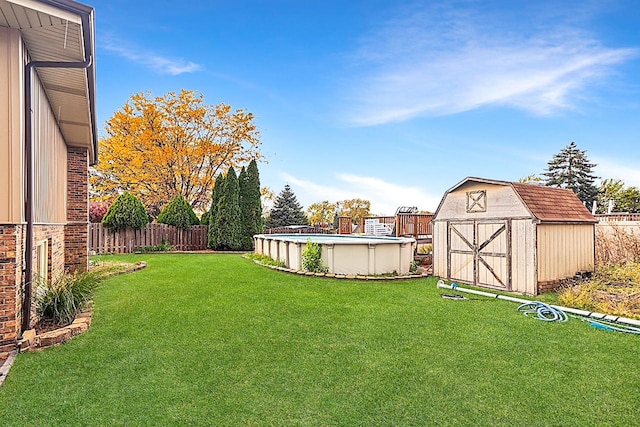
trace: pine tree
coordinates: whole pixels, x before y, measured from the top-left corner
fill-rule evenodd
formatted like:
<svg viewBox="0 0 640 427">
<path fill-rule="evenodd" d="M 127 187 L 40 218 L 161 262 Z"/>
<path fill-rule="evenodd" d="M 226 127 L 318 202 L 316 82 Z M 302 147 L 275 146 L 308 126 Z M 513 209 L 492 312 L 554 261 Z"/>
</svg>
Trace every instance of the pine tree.
<svg viewBox="0 0 640 427">
<path fill-rule="evenodd" d="M 240 204 L 242 215 L 242 250 L 253 250 L 254 244 L 253 235 L 262 233 L 263 223 L 259 174 L 256 161 L 252 160 L 246 170 L 243 168 L 240 174 L 239 182 L 240 192 Z"/>
<path fill-rule="evenodd" d="M 157 218 L 157 222 L 175 226 L 182 229 L 187 229 L 193 225 L 198 225 L 200 222 L 192 207 L 191 206 L 182 195 L 176 195 L 173 199 L 164 209 Z"/>
<path fill-rule="evenodd" d="M 225 182 L 222 188 L 222 194 L 217 205 L 216 215 L 214 224 L 215 228 L 214 233 L 215 244 L 214 249 L 223 250 L 239 250 L 241 247 L 241 214 L 239 202 L 239 186 L 237 176 L 233 168 L 230 168 L 225 178 Z"/>
<path fill-rule="evenodd" d="M 308 225 L 308 220 L 304 213 L 300 204 L 298 203 L 295 195 L 287 183 L 282 191 L 277 197 L 266 224 L 266 228 L 273 228 L 294 225 Z"/>
<path fill-rule="evenodd" d="M 208 234 L 208 246 L 212 249 L 216 248 L 215 234 L 218 205 L 220 199 L 225 185 L 225 177 L 221 172 L 216 178 L 215 185 L 212 194 L 212 199 L 211 206 L 209 212 L 208 225 L 209 223 Z"/>
<path fill-rule="evenodd" d="M 546 185 L 570 189 L 574 191 L 580 200 L 584 202 L 590 208 L 593 201 L 597 198 L 598 190 L 594 183 L 597 178 L 591 171 L 596 165 L 589 162 L 586 156 L 586 151 L 579 150 L 575 142 L 572 142 L 557 154 L 548 163 L 548 169 L 542 174 L 547 178 Z"/>
</svg>

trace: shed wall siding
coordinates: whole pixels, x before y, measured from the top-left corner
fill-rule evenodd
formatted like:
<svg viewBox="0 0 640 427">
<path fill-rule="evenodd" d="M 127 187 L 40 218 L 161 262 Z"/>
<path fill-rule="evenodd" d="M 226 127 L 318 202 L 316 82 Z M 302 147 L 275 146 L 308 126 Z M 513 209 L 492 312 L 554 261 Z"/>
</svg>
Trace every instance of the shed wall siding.
<svg viewBox="0 0 640 427">
<path fill-rule="evenodd" d="M 574 276 L 577 271 L 594 271 L 594 226 L 589 224 L 585 225 L 539 224 L 537 228 L 538 282 L 555 281 Z"/>
<path fill-rule="evenodd" d="M 445 278 L 447 277 L 447 221 L 441 221 L 433 223 L 433 272 L 434 276 Z"/>
<path fill-rule="evenodd" d="M 462 219 L 466 220 L 473 219 L 497 219 L 517 217 L 530 217 L 531 215 L 511 187 L 490 184 L 471 182 L 464 185 L 452 192 L 447 194 L 444 201 L 440 207 L 436 219 Z M 481 212 L 467 213 L 467 192 L 486 190 L 486 212 Z"/>
<path fill-rule="evenodd" d="M 23 52 L 20 34 L 18 30 L 0 27 L 0 224 L 20 224 L 23 220 L 23 206 L 21 202 L 23 191 L 23 134 L 22 130 L 23 114 L 22 92 L 23 88 Z"/>
<path fill-rule="evenodd" d="M 511 260 L 512 290 L 519 293 L 536 294 L 536 265 L 535 260 L 536 256 L 535 252 L 536 248 L 535 234 L 536 226 L 531 220 L 513 220 L 511 224 L 511 235 L 512 239 L 511 252 Z"/>
<path fill-rule="evenodd" d="M 41 83 L 34 72 L 33 81 L 33 124 L 34 176 L 34 202 L 35 209 L 34 214 L 35 222 L 43 224 L 63 224 L 67 222 L 67 148 Z"/>
</svg>

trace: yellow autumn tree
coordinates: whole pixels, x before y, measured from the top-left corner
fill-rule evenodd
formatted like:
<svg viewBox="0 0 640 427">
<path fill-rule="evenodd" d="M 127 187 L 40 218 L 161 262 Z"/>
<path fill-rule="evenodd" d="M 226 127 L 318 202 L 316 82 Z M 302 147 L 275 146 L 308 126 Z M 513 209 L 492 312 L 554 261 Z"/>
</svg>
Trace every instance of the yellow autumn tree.
<svg viewBox="0 0 640 427">
<path fill-rule="evenodd" d="M 331 203 L 326 200 L 325 201 L 314 203 L 309 206 L 306 211 L 310 224 L 315 225 L 329 224 L 333 224 L 337 206 L 335 203 Z"/>
<path fill-rule="evenodd" d="M 340 201 L 336 203 L 337 209 L 341 216 L 346 216 L 351 217 L 354 224 L 359 224 L 362 219 L 371 215 L 370 210 L 371 204 L 369 200 L 361 199 L 355 198 L 357 199 L 351 199 Z"/>
<path fill-rule="evenodd" d="M 157 215 L 165 205 L 176 195 L 182 195 L 196 211 L 208 211 L 216 176 L 251 160 L 260 158 L 260 141 L 253 114 L 240 109 L 233 112 L 231 106 L 222 103 L 214 106 L 205 104 L 203 95 L 195 91 L 183 90 L 178 94 L 170 92 L 163 96 L 153 97 L 150 92 L 133 95 L 126 104 L 106 122 L 107 135 L 99 140 L 100 161 L 91 173 L 92 198 L 97 201 L 113 198 L 126 190 L 138 196 L 152 215 Z"/>
</svg>

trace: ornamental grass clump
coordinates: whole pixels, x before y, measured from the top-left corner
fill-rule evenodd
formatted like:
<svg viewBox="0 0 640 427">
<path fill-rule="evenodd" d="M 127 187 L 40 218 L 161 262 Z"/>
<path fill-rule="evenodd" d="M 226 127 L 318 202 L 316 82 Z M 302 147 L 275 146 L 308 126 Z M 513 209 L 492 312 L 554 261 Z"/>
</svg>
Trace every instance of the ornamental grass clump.
<svg viewBox="0 0 640 427">
<path fill-rule="evenodd" d="M 88 302 L 92 300 L 94 292 L 98 285 L 102 274 L 98 272 L 84 272 L 71 275 L 67 274 L 62 274 L 56 279 L 50 282 L 40 279 L 36 282 L 34 302 L 36 313 L 41 322 L 46 322 L 60 325 L 70 324 L 80 312 L 84 310 Z"/>
<path fill-rule="evenodd" d="M 312 242 L 309 237 L 307 240 L 306 246 L 302 253 L 302 266 L 303 270 L 311 272 L 316 272 L 325 273 L 329 271 L 327 266 L 324 266 L 321 259 L 322 249 L 321 245 L 318 243 Z"/>
</svg>

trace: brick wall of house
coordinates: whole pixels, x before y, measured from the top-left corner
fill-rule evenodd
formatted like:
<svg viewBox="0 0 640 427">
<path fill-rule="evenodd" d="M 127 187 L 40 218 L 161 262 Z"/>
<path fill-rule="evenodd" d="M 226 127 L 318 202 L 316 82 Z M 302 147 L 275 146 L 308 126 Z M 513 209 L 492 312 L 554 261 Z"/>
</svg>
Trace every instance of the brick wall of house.
<svg viewBox="0 0 640 427">
<path fill-rule="evenodd" d="M 54 280 L 65 272 L 65 226 L 59 225 L 36 225 L 34 228 L 34 242 L 33 265 L 36 266 L 37 253 L 36 249 L 39 242 L 46 240 L 48 250 L 47 271 L 47 275 L 46 279 L 49 281 Z M 34 271 L 34 277 L 38 272 Z"/>
<path fill-rule="evenodd" d="M 68 147 L 67 160 L 67 224 L 65 228 L 65 269 L 71 272 L 78 270 L 83 271 L 88 269 L 88 229 L 89 225 L 88 204 L 88 190 L 89 180 L 88 167 L 89 157 L 87 148 Z"/>
<path fill-rule="evenodd" d="M 0 353 L 11 351 L 16 349 L 20 326 L 21 297 L 20 286 L 22 274 L 21 270 L 22 260 L 22 225 L 0 225 Z"/>
</svg>

